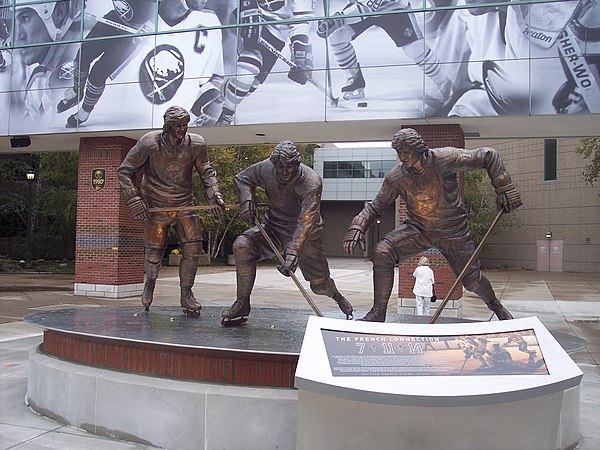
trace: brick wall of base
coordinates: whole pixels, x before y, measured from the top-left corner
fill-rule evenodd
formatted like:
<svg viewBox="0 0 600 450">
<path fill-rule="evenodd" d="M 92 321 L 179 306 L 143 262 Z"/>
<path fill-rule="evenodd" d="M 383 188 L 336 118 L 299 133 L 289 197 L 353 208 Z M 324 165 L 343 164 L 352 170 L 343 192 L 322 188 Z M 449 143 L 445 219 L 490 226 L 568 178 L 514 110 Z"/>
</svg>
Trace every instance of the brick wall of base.
<svg viewBox="0 0 600 450">
<path fill-rule="evenodd" d="M 117 170 L 126 154 L 136 141 L 125 137 L 92 137 L 81 139 L 78 175 L 78 190 L 76 240 L 75 295 L 111 297 L 123 297 L 139 295 L 143 281 L 143 237 L 141 221 L 134 219 L 127 206 L 121 199 Z"/>
</svg>

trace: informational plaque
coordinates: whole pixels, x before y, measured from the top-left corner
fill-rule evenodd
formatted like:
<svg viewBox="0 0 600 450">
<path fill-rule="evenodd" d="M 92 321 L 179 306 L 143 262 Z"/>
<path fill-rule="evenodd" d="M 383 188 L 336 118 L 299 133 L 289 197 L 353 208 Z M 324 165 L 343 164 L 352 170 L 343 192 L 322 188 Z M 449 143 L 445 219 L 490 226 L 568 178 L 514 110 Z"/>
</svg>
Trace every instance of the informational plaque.
<svg viewBox="0 0 600 450">
<path fill-rule="evenodd" d="M 382 334 L 354 332 L 328 329 L 321 329 L 332 375 L 336 377 L 361 376 L 447 376 L 486 375 L 547 375 L 548 371 L 534 329 L 495 333 L 441 336 Z"/>
<path fill-rule="evenodd" d="M 300 449 L 326 448 L 330 450 L 344 450 L 350 448 L 432 448 L 489 449 L 524 448 L 534 449 L 574 448 L 579 440 L 580 385 L 583 373 L 537 316 L 502 321 L 466 322 L 432 324 L 391 322 L 387 323 L 353 321 L 311 316 L 308 321 L 295 376 L 295 386 L 298 391 L 298 429 L 296 446 Z M 524 417 L 535 417 L 535 420 L 519 420 Z M 510 422 L 510 433 L 504 425 Z"/>
</svg>

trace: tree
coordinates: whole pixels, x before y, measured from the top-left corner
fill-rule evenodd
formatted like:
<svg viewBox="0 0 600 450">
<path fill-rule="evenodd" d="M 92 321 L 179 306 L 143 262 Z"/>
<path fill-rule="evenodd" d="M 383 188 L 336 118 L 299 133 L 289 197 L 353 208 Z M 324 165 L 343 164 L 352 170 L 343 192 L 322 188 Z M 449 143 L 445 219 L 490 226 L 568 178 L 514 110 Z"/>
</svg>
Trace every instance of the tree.
<svg viewBox="0 0 600 450">
<path fill-rule="evenodd" d="M 2 180 L 0 191 L 0 236 L 25 236 L 26 232 L 27 216 L 27 186 L 26 175 L 28 171 L 32 170 L 37 173 L 38 171 L 38 157 L 31 154 L 0 154 L 0 180 Z"/>
<path fill-rule="evenodd" d="M 38 191 L 36 196 L 38 200 L 37 212 L 39 223 L 44 223 L 44 228 L 38 227 L 38 242 L 48 242 L 56 236 L 61 237 L 64 242 L 74 242 L 76 231 L 77 207 L 77 180 L 79 157 L 78 152 L 40 153 L 39 166 Z"/>
<path fill-rule="evenodd" d="M 465 172 L 465 190 L 464 194 L 468 221 L 476 246 L 480 243 L 498 213 L 496 202 L 496 195 L 486 172 L 482 170 Z M 496 234 L 503 230 L 519 226 L 518 221 L 514 214 L 505 214 L 494 229 L 493 234 Z"/>
<path fill-rule="evenodd" d="M 585 138 L 581 140 L 581 147 L 577 148 L 576 152 L 581 155 L 585 159 L 590 159 L 590 163 L 586 164 L 584 171 L 582 173 L 584 180 L 592 186 L 600 180 L 600 138 Z"/>
<path fill-rule="evenodd" d="M 238 172 L 255 163 L 268 157 L 273 149 L 269 146 L 233 146 L 229 147 L 209 147 L 211 164 L 216 171 L 220 187 L 226 204 L 236 204 L 238 200 L 237 193 L 234 186 L 234 177 Z M 211 258 L 216 258 L 224 250 L 230 253 L 233 239 L 248 228 L 248 224 L 239 218 L 239 209 L 232 209 L 227 211 L 222 218 L 215 218 L 207 213 L 201 213 L 200 218 L 203 229 L 209 236 L 209 250 Z M 195 198 L 198 205 L 206 204 L 206 199 L 202 193 Z M 200 193 L 204 192 L 199 185 L 199 178 L 195 178 L 197 184 L 193 192 Z M 256 192 L 260 202 L 265 202 L 264 192 Z"/>
<path fill-rule="evenodd" d="M 47 244 L 59 238 L 63 242 L 74 242 L 76 219 L 76 201 L 78 152 L 60 152 L 56 153 L 22 154 L 0 154 L 0 178 L 2 185 L 0 192 L 0 236 L 19 237 L 14 254 L 22 254 L 25 245 L 28 205 L 26 198 L 27 188 L 26 173 L 31 170 L 35 173 L 32 201 L 34 256 L 46 258 L 70 256 L 72 251 L 59 255 L 52 254 L 52 246 Z"/>
</svg>

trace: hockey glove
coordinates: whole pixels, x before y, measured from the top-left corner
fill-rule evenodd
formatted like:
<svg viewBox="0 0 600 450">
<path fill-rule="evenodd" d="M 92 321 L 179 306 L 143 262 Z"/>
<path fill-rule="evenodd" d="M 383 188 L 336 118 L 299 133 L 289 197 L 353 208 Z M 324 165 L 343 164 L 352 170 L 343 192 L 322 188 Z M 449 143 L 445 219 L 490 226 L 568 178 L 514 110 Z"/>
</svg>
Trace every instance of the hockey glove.
<svg viewBox="0 0 600 450">
<path fill-rule="evenodd" d="M 290 49 L 292 60 L 296 65 L 288 71 L 288 78 L 293 81 L 302 85 L 305 85 L 311 75 L 310 73 L 313 69 L 313 61 L 312 46 L 309 42 L 307 35 L 299 35 L 291 37 Z"/>
<path fill-rule="evenodd" d="M 216 218 L 217 217 L 222 217 L 225 213 L 225 205 L 221 192 L 217 193 L 210 199 L 209 203 L 211 207 L 210 212 L 211 216 Z"/>
<path fill-rule="evenodd" d="M 223 97 L 219 89 L 215 85 L 210 82 L 203 84 L 200 88 L 199 95 L 190 111 L 196 117 L 192 122 L 192 126 L 198 126 L 215 125 L 220 115 L 224 101 Z"/>
<path fill-rule="evenodd" d="M 5 40 L 3 39 L 7 39 L 10 35 L 9 24 L 6 19 L 0 19 L 0 39 Z"/>
<path fill-rule="evenodd" d="M 135 196 L 127 201 L 127 203 L 133 216 L 137 219 L 142 220 L 148 220 L 149 218 L 148 206 L 146 202 L 139 196 Z"/>
<path fill-rule="evenodd" d="M 349 255 L 353 255 L 355 246 L 358 244 L 360 248 L 364 251 L 365 249 L 365 238 L 364 233 L 360 230 L 353 228 L 349 228 L 346 232 L 343 239 L 343 245 L 345 254 Z"/>
<path fill-rule="evenodd" d="M 320 20 L 318 21 L 317 34 L 320 38 L 325 38 L 329 36 L 336 30 L 342 27 L 345 23 L 344 19 L 340 12 L 336 12 L 332 18 Z"/>
<path fill-rule="evenodd" d="M 241 27 L 240 31 L 244 44 L 247 48 L 251 48 L 257 46 L 260 38 L 260 31 L 261 13 L 256 0 L 242 0 L 240 4 L 240 20 L 241 24 L 246 26 Z"/>
<path fill-rule="evenodd" d="M 254 224 L 254 220 L 258 218 L 258 213 L 256 205 L 253 201 L 249 200 L 243 203 L 240 207 L 240 218 L 245 221 L 251 224 Z"/>
<path fill-rule="evenodd" d="M 498 209 L 502 209 L 506 212 L 512 211 L 522 206 L 522 201 L 519 193 L 516 189 L 512 183 L 507 185 L 496 189 L 496 195 L 497 193 L 496 201 Z"/>
<path fill-rule="evenodd" d="M 284 255 L 284 264 L 278 267 L 279 272 L 285 276 L 289 277 L 291 272 L 295 272 L 298 265 L 298 256 L 295 251 L 291 250 L 287 250 Z"/>
</svg>

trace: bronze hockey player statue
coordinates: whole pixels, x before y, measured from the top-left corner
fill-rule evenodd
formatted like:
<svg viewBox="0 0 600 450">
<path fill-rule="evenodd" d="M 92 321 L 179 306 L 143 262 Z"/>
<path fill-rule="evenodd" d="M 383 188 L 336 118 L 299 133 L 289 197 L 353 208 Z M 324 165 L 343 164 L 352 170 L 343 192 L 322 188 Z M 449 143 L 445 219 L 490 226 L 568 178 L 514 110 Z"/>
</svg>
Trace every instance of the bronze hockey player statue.
<svg viewBox="0 0 600 450">
<path fill-rule="evenodd" d="M 396 151 L 400 161 L 387 175 L 379 192 L 352 221 L 344 237 L 344 249 L 347 254 L 352 254 L 357 243 L 364 249 L 364 235 L 369 226 L 385 213 L 386 209 L 399 197 L 406 202 L 408 212 L 405 221 L 376 244 L 372 260 L 373 266 L 374 306 L 361 320 L 384 322 L 388 303 L 394 283 L 394 267 L 398 262 L 425 250 L 436 247 L 441 252 L 456 275 L 461 272 L 476 249 L 468 225 L 466 212 L 459 194 L 457 173 L 481 169 L 486 169 L 497 195 L 497 206 L 508 212 L 522 206 L 521 198 L 497 152 L 493 149 L 484 147 L 473 150 L 467 150 L 448 147 L 428 150 L 423 138 L 413 129 L 407 128 L 399 131 L 393 137 L 392 146 Z M 480 260 L 474 258 L 462 281 L 465 288 L 479 296 L 500 320 L 512 319 L 512 314 L 498 301 L 489 281 L 480 271 Z"/>
<path fill-rule="evenodd" d="M 235 176 L 235 185 L 239 195 L 240 217 L 254 226 L 236 238 L 233 245 L 233 251 L 236 262 L 237 290 L 236 300 L 231 307 L 223 311 L 222 325 L 238 325 L 246 322 L 251 309 L 250 296 L 255 281 L 257 261 L 273 257 L 274 253 L 261 231 L 262 227 L 283 257 L 285 263 L 277 269 L 287 277 L 299 267 L 314 293 L 332 298 L 348 318 L 352 316 L 353 308 L 346 298 L 341 295 L 331 277 L 322 241 L 323 221 L 320 214 L 322 181 L 316 172 L 301 162 L 301 157 L 293 141 L 283 141 L 276 146 L 269 158 L 252 165 Z M 264 225 L 258 222 L 258 214 L 256 192 L 257 187 L 264 188 L 267 198 L 267 208 Z"/>
<path fill-rule="evenodd" d="M 195 299 L 192 289 L 202 248 L 202 236 L 199 218 L 196 211 L 181 211 L 180 208 L 193 205 L 192 175 L 194 167 L 199 174 L 212 214 L 219 215 L 224 213 L 224 203 L 215 172 L 210 163 L 204 138 L 196 134 L 188 134 L 189 112 L 178 106 L 172 106 L 165 111 L 163 131 L 151 131 L 144 135 L 128 153 L 118 170 L 123 198 L 127 203 L 134 217 L 143 221 L 146 281 L 141 300 L 147 312 L 152 302 L 154 290 L 166 246 L 169 227 L 174 226 L 183 255 L 179 270 L 181 294 L 180 301 L 186 314 L 197 315 L 202 306 Z M 136 173 L 143 168 L 144 173 L 139 189 L 135 182 Z M 169 212 L 150 212 L 148 208 L 174 208 Z"/>
</svg>

